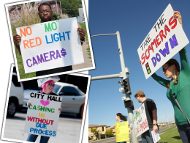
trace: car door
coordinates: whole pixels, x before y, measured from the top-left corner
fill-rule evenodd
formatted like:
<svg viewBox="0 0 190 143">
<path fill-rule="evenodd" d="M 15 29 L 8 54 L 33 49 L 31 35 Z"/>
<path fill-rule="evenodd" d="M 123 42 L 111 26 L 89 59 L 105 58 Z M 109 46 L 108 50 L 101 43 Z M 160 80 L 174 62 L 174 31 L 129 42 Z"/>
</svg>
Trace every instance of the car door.
<svg viewBox="0 0 190 143">
<path fill-rule="evenodd" d="M 59 94 L 61 97 L 62 95 L 62 107 L 61 105 L 62 112 L 77 113 L 81 112 L 80 111 L 80 107 L 84 104 L 85 100 L 85 97 L 80 90 L 75 87 L 69 86 L 66 86 L 62 87 L 62 88 Z"/>
</svg>

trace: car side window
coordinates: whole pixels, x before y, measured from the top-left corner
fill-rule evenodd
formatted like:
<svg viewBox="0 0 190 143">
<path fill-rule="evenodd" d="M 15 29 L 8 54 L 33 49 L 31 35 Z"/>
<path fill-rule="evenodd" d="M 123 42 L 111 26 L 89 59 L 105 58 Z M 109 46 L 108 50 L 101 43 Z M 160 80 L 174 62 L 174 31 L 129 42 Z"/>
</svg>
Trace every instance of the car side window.
<svg viewBox="0 0 190 143">
<path fill-rule="evenodd" d="M 69 96 L 79 96 L 80 94 L 80 92 L 74 87 L 73 87 L 66 86 L 62 88 L 60 92 L 60 95 Z"/>
</svg>

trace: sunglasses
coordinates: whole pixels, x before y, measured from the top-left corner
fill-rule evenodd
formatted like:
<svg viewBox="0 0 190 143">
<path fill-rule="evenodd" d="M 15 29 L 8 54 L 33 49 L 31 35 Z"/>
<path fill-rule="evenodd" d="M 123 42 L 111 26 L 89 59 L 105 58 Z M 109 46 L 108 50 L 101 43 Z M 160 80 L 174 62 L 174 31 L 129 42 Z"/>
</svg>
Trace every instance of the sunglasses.
<svg viewBox="0 0 190 143">
<path fill-rule="evenodd" d="M 172 66 L 176 66 L 174 65 L 167 65 L 163 67 L 163 72 L 167 72 L 165 71 L 167 70 Z"/>
</svg>

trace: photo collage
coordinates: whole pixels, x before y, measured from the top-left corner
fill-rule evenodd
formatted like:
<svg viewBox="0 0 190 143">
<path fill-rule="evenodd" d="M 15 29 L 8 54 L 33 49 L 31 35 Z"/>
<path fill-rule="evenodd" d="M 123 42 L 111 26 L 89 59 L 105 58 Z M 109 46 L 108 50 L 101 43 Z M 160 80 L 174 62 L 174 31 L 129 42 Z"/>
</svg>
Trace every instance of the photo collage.
<svg viewBox="0 0 190 143">
<path fill-rule="evenodd" d="M 190 50 L 189 46 L 190 32 L 190 0 L 179 1 L 165 0 L 146 0 L 140 1 L 134 0 L 120 1 L 109 0 L 2 0 L 0 4 L 1 21 L 0 26 L 2 34 L 1 38 L 0 59 L 2 69 L 1 77 L 0 124 L 1 122 L 0 143 L 27 143 L 31 142 L 42 143 L 190 143 L 190 63 Z"/>
</svg>

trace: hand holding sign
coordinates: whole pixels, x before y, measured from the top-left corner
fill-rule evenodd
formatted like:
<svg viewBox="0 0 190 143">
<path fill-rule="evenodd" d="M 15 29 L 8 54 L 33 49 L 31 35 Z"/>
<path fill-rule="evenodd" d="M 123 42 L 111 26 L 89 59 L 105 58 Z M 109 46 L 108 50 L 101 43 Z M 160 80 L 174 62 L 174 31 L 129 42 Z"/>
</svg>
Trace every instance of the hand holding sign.
<svg viewBox="0 0 190 143">
<path fill-rule="evenodd" d="M 177 18 L 179 22 L 182 26 L 182 17 L 179 11 L 174 11 L 174 17 L 176 20 Z"/>
<path fill-rule="evenodd" d="M 21 42 L 21 38 L 20 35 L 14 35 L 13 38 L 16 45 L 17 45 Z"/>
<path fill-rule="evenodd" d="M 15 44 L 17 49 L 18 49 L 20 54 L 21 54 L 20 49 L 21 36 L 19 35 L 14 35 L 13 38 L 14 44 Z M 80 40 L 82 44 L 85 40 L 85 38 L 86 32 L 83 30 L 85 29 L 80 28 L 76 29 L 78 30 L 80 36 Z"/>
<path fill-rule="evenodd" d="M 156 134 L 158 131 L 159 130 L 158 125 L 154 124 L 153 126 L 153 130 Z"/>
<path fill-rule="evenodd" d="M 85 29 L 79 28 L 78 28 L 79 36 L 80 34 L 80 40 L 82 44 L 85 40 L 85 36 L 86 34 L 84 30 Z"/>
<path fill-rule="evenodd" d="M 18 49 L 19 53 L 20 54 L 21 54 L 20 47 L 21 38 L 20 35 L 14 35 L 13 38 L 14 43 L 16 48 Z"/>
<path fill-rule="evenodd" d="M 143 69 L 146 78 L 148 78 L 170 59 L 182 49 L 189 43 L 189 41 L 186 36 L 182 28 L 182 19 L 180 13 L 176 11 L 174 12 L 170 4 L 169 4 L 165 11 L 164 11 L 154 25 L 151 30 L 146 37 L 137 50 L 139 55 L 139 59 L 141 60 L 141 65 Z"/>
</svg>

